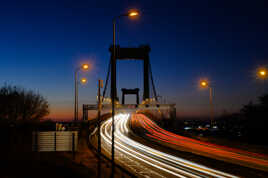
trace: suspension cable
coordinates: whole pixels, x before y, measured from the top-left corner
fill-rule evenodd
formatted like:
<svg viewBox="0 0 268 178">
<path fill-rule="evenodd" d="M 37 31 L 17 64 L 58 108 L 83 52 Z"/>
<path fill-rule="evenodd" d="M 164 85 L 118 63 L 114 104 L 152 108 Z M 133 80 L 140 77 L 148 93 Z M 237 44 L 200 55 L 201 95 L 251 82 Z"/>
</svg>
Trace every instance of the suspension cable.
<svg viewBox="0 0 268 178">
<path fill-rule="evenodd" d="M 111 60 L 110 60 L 108 68 L 108 72 L 106 77 L 105 86 L 103 92 L 103 93 L 102 97 L 103 95 L 102 99 L 102 103 L 103 101 L 105 96 L 108 83 L 109 78 L 110 76 L 111 64 Z"/>
<path fill-rule="evenodd" d="M 152 71 L 150 61 L 149 62 L 149 68 L 150 76 L 153 88 L 154 97 L 156 101 L 158 101 L 156 93 L 156 91 L 153 79 Z"/>
</svg>

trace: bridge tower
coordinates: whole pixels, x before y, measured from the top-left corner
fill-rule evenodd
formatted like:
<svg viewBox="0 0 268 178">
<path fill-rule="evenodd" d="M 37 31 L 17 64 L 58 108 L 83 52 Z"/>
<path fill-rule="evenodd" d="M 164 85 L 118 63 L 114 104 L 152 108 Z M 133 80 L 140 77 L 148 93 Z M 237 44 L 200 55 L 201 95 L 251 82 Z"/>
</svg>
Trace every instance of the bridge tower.
<svg viewBox="0 0 268 178">
<path fill-rule="evenodd" d="M 150 79 L 151 79 L 153 90 L 154 97 L 157 102 L 157 97 L 155 88 L 152 76 L 152 74 L 149 57 L 150 48 L 149 45 L 144 45 L 137 47 L 123 47 L 123 48 L 118 45 L 117 45 L 115 50 L 115 54 L 114 53 L 113 46 L 110 47 L 109 50 L 111 54 L 110 59 L 109 71 L 106 80 L 105 88 L 104 89 L 103 96 L 105 96 L 105 93 L 107 85 L 107 81 L 109 77 L 111 70 L 111 81 L 114 81 L 112 85 L 115 85 L 115 92 L 114 92 L 116 100 L 118 101 L 117 89 L 116 82 L 117 77 L 116 75 L 116 71 L 117 69 L 116 64 L 118 60 L 142 60 L 143 62 L 143 75 L 144 73 L 143 80 L 143 99 L 144 101 L 150 98 Z M 111 90 L 110 95 L 112 99 L 112 97 L 113 93 Z M 116 60 L 114 61 L 113 59 L 114 55 Z"/>
<path fill-rule="evenodd" d="M 117 61 L 118 60 L 143 60 L 143 68 L 144 74 L 143 79 L 143 88 L 144 86 L 143 95 L 143 100 L 149 99 L 150 95 L 149 91 L 149 56 L 150 48 L 148 45 L 142 46 L 135 48 L 123 48 L 118 45 L 116 47 L 115 54 L 112 46 L 109 49 L 109 50 L 111 54 L 111 67 L 114 67 L 114 70 L 110 70 L 115 72 L 115 74 L 111 73 L 111 81 L 116 81 L 115 82 L 115 89 L 116 89 L 115 93 L 115 97 L 118 101 L 117 93 L 116 78 L 116 64 L 112 65 L 114 60 L 112 60 L 113 56 L 115 55 L 115 60 L 116 58 L 115 64 Z M 111 98 L 112 96 L 112 91 L 111 93 Z M 112 79 L 112 77 L 114 77 L 113 80 Z"/>
</svg>

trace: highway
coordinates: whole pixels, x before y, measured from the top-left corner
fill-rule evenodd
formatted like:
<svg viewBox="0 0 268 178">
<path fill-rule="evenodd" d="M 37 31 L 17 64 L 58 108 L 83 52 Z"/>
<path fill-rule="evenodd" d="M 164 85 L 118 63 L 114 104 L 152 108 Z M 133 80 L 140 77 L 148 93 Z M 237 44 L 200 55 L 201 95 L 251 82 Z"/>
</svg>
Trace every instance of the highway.
<svg viewBox="0 0 268 178">
<path fill-rule="evenodd" d="M 209 168 L 205 166 L 171 155 L 160 151 L 154 148 L 149 147 L 142 144 L 130 138 L 129 133 L 133 134 L 129 127 L 131 118 L 131 114 L 119 114 L 115 116 L 115 159 L 116 163 L 122 165 L 127 169 L 132 172 L 138 177 L 183 177 L 181 178 L 190 177 L 236 177 L 236 176 Z M 111 156 L 111 129 L 112 119 L 110 118 L 104 122 L 101 126 L 102 150 L 107 156 Z"/>
<path fill-rule="evenodd" d="M 131 126 L 137 128 L 141 130 L 142 129 L 143 136 L 148 140 L 155 141 L 163 145 L 177 149 L 181 149 L 186 150 L 190 152 L 215 159 L 223 160 L 228 162 L 237 164 L 248 167 L 255 168 L 266 171 L 268 170 L 268 159 L 267 155 L 264 155 L 250 152 L 239 149 L 227 147 L 228 146 L 223 146 L 201 141 L 178 135 L 167 131 L 161 128 L 149 118 L 142 114 L 133 114 L 131 120 Z"/>
</svg>

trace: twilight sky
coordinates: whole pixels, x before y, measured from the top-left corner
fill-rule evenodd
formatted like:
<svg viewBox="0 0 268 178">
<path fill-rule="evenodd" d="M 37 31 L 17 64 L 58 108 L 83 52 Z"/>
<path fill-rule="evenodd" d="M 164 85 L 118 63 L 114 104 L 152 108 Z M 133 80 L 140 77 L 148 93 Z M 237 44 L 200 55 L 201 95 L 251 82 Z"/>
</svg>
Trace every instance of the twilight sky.
<svg viewBox="0 0 268 178">
<path fill-rule="evenodd" d="M 0 3 L 0 86 L 7 84 L 18 85 L 38 92 L 46 97 L 50 104 L 51 113 L 48 117 L 60 119 L 73 117 L 74 69 L 84 61 L 90 61 L 93 65 L 92 71 L 85 73 L 81 72 L 79 76 L 86 76 L 89 81 L 87 85 L 79 87 L 79 104 L 96 102 L 97 84 L 98 78 L 105 79 L 108 67 L 109 55 L 108 49 L 112 42 L 112 18 L 126 12 L 131 8 L 136 8 L 142 10 L 142 15 L 134 21 L 125 17 L 118 20 L 117 41 L 122 46 L 137 46 L 148 43 L 151 47 L 150 59 L 157 92 L 168 102 L 176 102 L 178 116 L 207 115 L 209 110 L 208 106 L 208 91 L 200 91 L 197 86 L 198 80 L 203 77 L 209 78 L 215 90 L 215 106 L 217 113 L 222 113 L 224 109 L 230 112 L 235 111 L 250 100 L 254 100 L 268 87 L 255 79 L 254 71 L 258 66 L 268 65 L 268 14 L 266 1 L 218 1 L 198 0 L 194 1 L 170 0 L 163 1 L 153 0 L 139 1 L 123 0 L 119 1 L 67 0 L 41 0 L 35 1 L 23 0 L 8 0 Z M 121 96 L 121 88 L 142 88 L 142 61 L 119 61 L 118 66 L 118 95 Z M 128 97 L 128 104 L 134 97 Z"/>
</svg>

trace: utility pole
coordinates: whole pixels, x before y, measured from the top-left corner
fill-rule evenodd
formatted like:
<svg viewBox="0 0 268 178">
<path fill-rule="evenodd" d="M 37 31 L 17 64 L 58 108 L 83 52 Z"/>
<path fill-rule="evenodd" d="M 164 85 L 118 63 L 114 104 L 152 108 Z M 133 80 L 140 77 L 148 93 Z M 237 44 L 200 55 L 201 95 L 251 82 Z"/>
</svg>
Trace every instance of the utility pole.
<svg viewBox="0 0 268 178">
<path fill-rule="evenodd" d="M 116 92 L 116 44 L 115 37 L 116 23 L 116 19 L 114 19 L 113 22 L 113 55 L 111 61 L 111 86 L 112 110 L 112 151 L 111 149 L 112 155 L 112 169 L 111 178 L 115 177 L 114 176 L 115 169 L 114 156 L 114 130 L 115 132 L 114 124 L 115 108 Z"/>
<path fill-rule="evenodd" d="M 213 100 L 213 92 L 212 94 L 213 90 L 212 92 L 212 87 L 209 87 L 209 91 L 210 95 L 209 97 L 210 105 L 210 111 L 211 123 L 211 127 L 213 127 L 214 123 L 214 115 Z"/>
<path fill-rule="evenodd" d="M 101 110 L 102 106 L 101 99 L 101 88 L 103 88 L 103 80 L 100 80 L 99 78 L 98 83 L 98 119 L 97 123 L 98 127 L 98 178 L 102 177 L 101 176 L 101 137 L 100 132 L 101 116 Z"/>
</svg>

